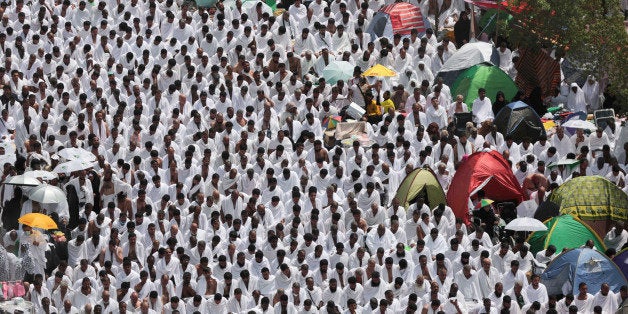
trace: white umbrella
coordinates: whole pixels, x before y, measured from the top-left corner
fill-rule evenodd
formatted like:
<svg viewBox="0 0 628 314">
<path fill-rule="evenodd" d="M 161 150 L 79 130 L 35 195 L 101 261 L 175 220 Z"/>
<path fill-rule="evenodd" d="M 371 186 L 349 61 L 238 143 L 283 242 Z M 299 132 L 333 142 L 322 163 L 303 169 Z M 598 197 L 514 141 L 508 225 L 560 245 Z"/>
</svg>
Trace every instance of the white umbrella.
<svg viewBox="0 0 628 314">
<path fill-rule="evenodd" d="M 546 231 L 547 227 L 543 223 L 536 219 L 527 217 L 518 218 L 513 220 L 506 225 L 505 229 L 516 231 Z"/>
<path fill-rule="evenodd" d="M 561 165 L 572 166 L 578 164 L 580 161 L 576 159 L 573 159 L 563 158 L 555 162 L 550 163 L 548 166 L 548 168 L 556 167 L 557 166 Z"/>
<path fill-rule="evenodd" d="M 92 162 L 85 161 L 79 160 L 71 160 L 60 164 L 55 167 L 54 172 L 59 173 L 69 174 L 75 171 L 78 171 L 88 169 L 92 167 L 93 167 L 94 163 Z"/>
<path fill-rule="evenodd" d="M 588 121 L 585 121 L 577 119 L 572 119 L 562 124 L 563 127 L 578 129 L 588 130 L 595 131 L 597 128 L 594 124 Z"/>
<path fill-rule="evenodd" d="M 4 183 L 10 185 L 31 186 L 39 186 L 41 183 L 36 177 L 30 176 L 24 174 L 22 175 L 18 175 L 14 176 Z"/>
<path fill-rule="evenodd" d="M 28 171 L 23 174 L 29 176 L 36 178 L 40 178 L 43 180 L 51 180 L 56 179 L 58 178 L 58 174 L 53 172 L 41 170 L 36 170 L 32 171 Z"/>
<path fill-rule="evenodd" d="M 82 148 L 76 148 L 70 147 L 72 148 L 66 148 L 61 150 L 56 154 L 65 159 L 68 160 L 79 160 L 84 161 L 93 162 L 97 160 L 96 156 L 89 151 L 86 150 Z"/>
<path fill-rule="evenodd" d="M 42 184 L 31 191 L 28 197 L 32 200 L 44 204 L 57 204 L 66 201 L 67 196 L 65 192 L 58 187 L 46 184 Z"/>
</svg>

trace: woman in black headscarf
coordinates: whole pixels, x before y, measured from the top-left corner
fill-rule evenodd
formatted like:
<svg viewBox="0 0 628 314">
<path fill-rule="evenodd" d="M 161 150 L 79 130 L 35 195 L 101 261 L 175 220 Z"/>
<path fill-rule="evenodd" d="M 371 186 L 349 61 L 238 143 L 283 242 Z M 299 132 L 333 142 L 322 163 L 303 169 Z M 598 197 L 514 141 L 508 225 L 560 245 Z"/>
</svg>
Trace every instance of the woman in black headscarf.
<svg viewBox="0 0 628 314">
<path fill-rule="evenodd" d="M 505 98 L 505 94 L 501 91 L 498 91 L 495 98 L 495 102 L 493 104 L 493 111 L 495 115 L 497 115 L 499 111 L 507 105 L 507 102 Z"/>
</svg>

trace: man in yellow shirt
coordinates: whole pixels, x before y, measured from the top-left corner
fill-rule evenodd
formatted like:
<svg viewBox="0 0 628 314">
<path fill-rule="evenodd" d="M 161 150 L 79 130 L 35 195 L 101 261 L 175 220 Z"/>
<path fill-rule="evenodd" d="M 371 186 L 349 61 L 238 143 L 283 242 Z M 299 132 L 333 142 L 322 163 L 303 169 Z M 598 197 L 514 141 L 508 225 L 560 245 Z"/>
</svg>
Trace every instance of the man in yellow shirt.
<svg viewBox="0 0 628 314">
<path fill-rule="evenodd" d="M 374 124 L 375 124 L 381 121 L 382 117 L 382 108 L 374 98 L 372 92 L 368 91 L 365 95 L 366 112 L 367 118 L 369 123 Z"/>
<path fill-rule="evenodd" d="M 391 94 L 390 91 L 385 91 L 383 95 L 384 101 L 381 102 L 381 106 L 383 110 L 383 113 L 388 113 L 392 112 L 390 110 L 392 109 L 393 113 L 396 109 L 395 105 L 391 98 Z"/>
</svg>

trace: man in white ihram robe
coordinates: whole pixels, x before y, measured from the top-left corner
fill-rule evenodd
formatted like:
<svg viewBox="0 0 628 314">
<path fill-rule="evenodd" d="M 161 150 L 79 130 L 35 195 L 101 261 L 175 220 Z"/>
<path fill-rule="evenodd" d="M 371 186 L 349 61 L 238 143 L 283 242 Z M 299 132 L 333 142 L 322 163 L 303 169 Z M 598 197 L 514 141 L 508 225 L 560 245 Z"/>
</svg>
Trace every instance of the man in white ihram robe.
<svg viewBox="0 0 628 314">
<path fill-rule="evenodd" d="M 612 313 L 619 307 L 618 300 L 619 300 L 616 294 L 611 291 L 608 284 L 604 283 L 601 287 L 600 291 L 595 294 L 592 304 L 592 308 L 598 305 L 602 307 L 602 313 Z"/>
<path fill-rule="evenodd" d="M 475 274 L 480 293 L 479 293 L 482 298 L 488 298 L 493 291 L 496 283 L 501 281 L 501 276 L 496 268 L 492 267 L 490 259 L 486 258 L 482 261 L 482 268 Z"/>
</svg>

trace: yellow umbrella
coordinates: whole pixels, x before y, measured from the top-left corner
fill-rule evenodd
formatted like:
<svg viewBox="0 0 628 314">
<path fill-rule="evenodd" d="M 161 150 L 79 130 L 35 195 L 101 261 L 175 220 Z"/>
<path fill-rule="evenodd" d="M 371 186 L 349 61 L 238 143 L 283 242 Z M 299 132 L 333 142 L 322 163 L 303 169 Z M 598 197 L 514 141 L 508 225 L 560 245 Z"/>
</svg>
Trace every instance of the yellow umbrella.
<svg viewBox="0 0 628 314">
<path fill-rule="evenodd" d="M 57 224 L 48 216 L 44 214 L 38 213 L 28 213 L 18 219 L 18 222 L 31 227 L 44 229 L 48 230 L 53 229 L 58 229 Z"/>
<path fill-rule="evenodd" d="M 554 121 L 550 120 L 549 121 L 543 122 L 543 125 L 546 131 L 548 131 L 552 128 L 556 126 L 556 123 Z"/>
<path fill-rule="evenodd" d="M 363 72 L 363 76 L 387 77 L 390 77 L 398 75 L 395 71 L 388 68 L 380 64 L 377 64 Z"/>
</svg>

